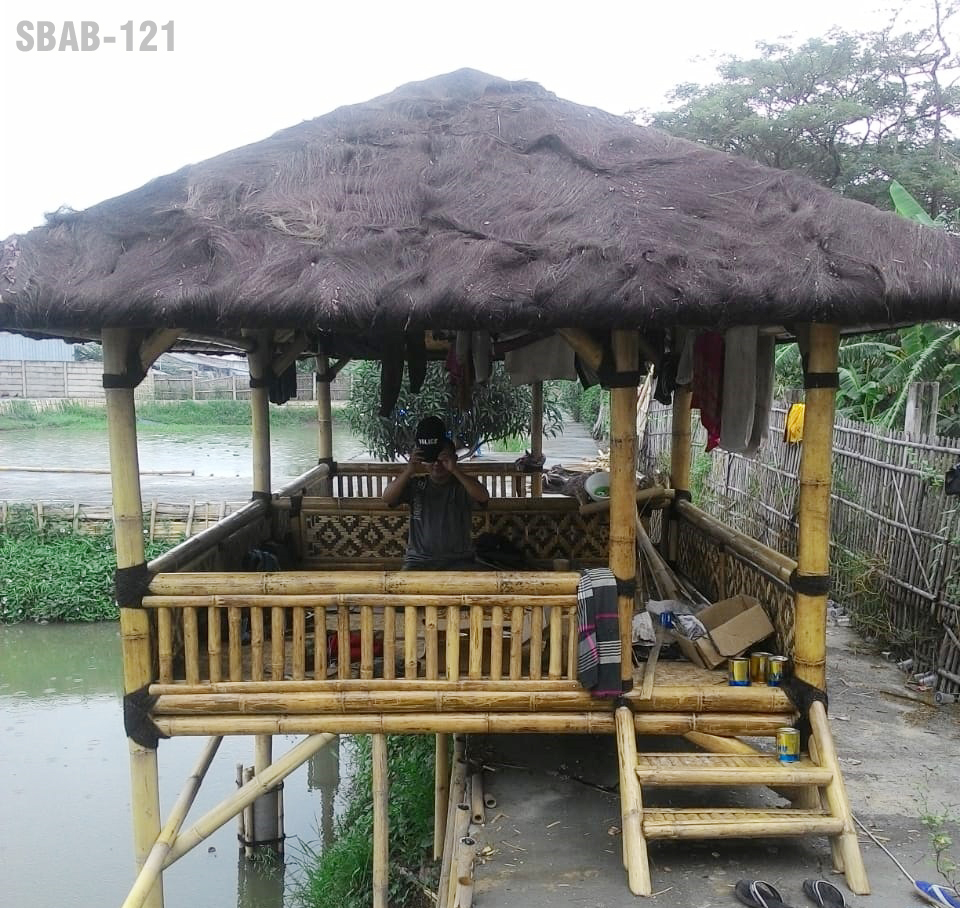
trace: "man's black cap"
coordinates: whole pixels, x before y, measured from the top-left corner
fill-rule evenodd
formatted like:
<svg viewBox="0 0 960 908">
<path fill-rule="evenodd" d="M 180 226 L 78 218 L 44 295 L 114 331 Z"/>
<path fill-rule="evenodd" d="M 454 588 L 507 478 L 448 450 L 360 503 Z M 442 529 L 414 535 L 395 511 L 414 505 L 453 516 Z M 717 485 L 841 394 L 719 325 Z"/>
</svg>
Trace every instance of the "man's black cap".
<svg viewBox="0 0 960 908">
<path fill-rule="evenodd" d="M 420 420 L 415 431 L 415 445 L 422 450 L 426 462 L 434 462 L 439 454 L 442 443 L 446 436 L 446 429 L 442 420 L 435 416 L 427 416 Z"/>
</svg>

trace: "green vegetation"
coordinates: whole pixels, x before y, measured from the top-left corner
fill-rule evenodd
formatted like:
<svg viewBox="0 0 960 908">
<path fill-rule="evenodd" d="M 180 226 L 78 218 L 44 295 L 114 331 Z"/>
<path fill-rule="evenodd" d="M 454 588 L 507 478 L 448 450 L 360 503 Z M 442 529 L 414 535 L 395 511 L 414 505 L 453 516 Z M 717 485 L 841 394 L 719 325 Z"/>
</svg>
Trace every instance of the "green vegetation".
<svg viewBox="0 0 960 908">
<path fill-rule="evenodd" d="M 439 869 L 431 860 L 433 843 L 434 737 L 430 735 L 405 736 L 393 735 L 387 737 L 389 775 L 390 881 L 389 903 L 400 906 L 420 904 L 424 885 L 435 889 Z M 319 855 L 307 848 L 299 860 L 302 879 L 296 899 L 305 908 L 368 908 L 372 901 L 373 862 L 372 857 L 373 826 L 371 740 L 368 736 L 352 737 L 355 771 L 347 793 L 348 805 L 337 825 L 337 837 L 332 846 Z"/>
<path fill-rule="evenodd" d="M 598 385 L 585 389 L 579 381 L 557 381 L 548 383 L 548 387 L 555 396 L 561 408 L 570 414 L 573 419 L 589 427 L 593 430 L 597 427 L 601 409 L 605 401 L 607 392 Z M 594 437 L 599 437 L 603 434 L 601 429 L 600 436 L 594 431 Z"/>
<path fill-rule="evenodd" d="M 252 420 L 249 401 L 212 400 L 208 401 L 144 401 L 137 404 L 138 422 L 168 426 L 249 426 Z M 76 428 L 89 429 L 106 429 L 106 412 L 103 404 L 87 405 L 71 401 L 63 401 L 40 411 L 28 401 L 10 401 L 0 413 L 0 429 L 54 428 L 71 429 Z M 316 422 L 316 406 L 312 404 L 290 404 L 269 407 L 272 426 L 308 424 Z M 334 408 L 333 415 L 336 420 L 341 412 Z"/>
<path fill-rule="evenodd" d="M 116 561 L 111 533 L 96 535 L 74 533 L 71 527 L 52 526 L 38 531 L 29 510 L 19 514 L 12 510 L 0 539 L 0 623 L 7 624 L 29 621 L 61 621 L 66 622 L 116 620 L 118 616 L 113 584 Z M 172 546 L 170 541 L 147 544 L 147 559 L 156 557 Z"/>
<path fill-rule="evenodd" d="M 473 449 L 510 436 L 530 437 L 531 390 L 529 385 L 514 387 L 501 363 L 496 364 L 489 380 L 473 386 L 472 403 L 468 409 L 460 409 L 457 388 L 452 384 L 442 362 L 428 363 L 425 381 L 418 395 L 410 393 L 406 372 L 398 399 L 390 416 L 378 416 L 380 404 L 380 365 L 374 362 L 364 362 L 355 367 L 352 395 L 344 411 L 351 429 L 374 456 L 387 460 L 411 450 L 415 427 L 421 416 L 435 414 L 441 418 L 459 445 Z M 562 414 L 554 396 L 545 388 L 544 399 L 544 433 L 551 438 L 562 429 Z"/>
</svg>

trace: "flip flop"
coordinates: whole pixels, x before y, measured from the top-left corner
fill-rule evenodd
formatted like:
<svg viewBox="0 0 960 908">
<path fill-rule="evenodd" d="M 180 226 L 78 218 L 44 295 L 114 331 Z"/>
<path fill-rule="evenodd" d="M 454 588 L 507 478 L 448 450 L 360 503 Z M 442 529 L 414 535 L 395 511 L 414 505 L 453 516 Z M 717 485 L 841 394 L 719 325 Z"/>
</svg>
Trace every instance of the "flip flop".
<svg viewBox="0 0 960 908">
<path fill-rule="evenodd" d="M 938 884 L 921 881 L 915 881 L 916 892 L 927 901 L 942 908 L 960 908 L 960 900 L 954 890 L 948 887 Z"/>
<path fill-rule="evenodd" d="M 734 892 L 737 899 L 749 908 L 789 908 L 783 901 L 781 896 L 777 889 L 767 882 L 760 880 L 740 880 L 736 883 Z"/>
<path fill-rule="evenodd" d="M 834 885 L 826 880 L 818 879 L 805 879 L 802 884 L 803 892 L 821 908 L 845 908 L 845 900 L 842 892 Z"/>
</svg>

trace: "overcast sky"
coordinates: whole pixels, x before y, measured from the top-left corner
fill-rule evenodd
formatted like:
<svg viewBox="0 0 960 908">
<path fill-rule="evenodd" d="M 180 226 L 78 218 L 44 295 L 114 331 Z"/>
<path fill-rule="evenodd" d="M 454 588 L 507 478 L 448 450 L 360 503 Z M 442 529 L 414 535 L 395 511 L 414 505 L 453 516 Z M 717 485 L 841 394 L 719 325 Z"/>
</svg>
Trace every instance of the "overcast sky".
<svg viewBox="0 0 960 908">
<path fill-rule="evenodd" d="M 667 91 L 678 82 L 712 80 L 711 58 L 719 54 L 752 55 L 756 41 L 792 36 L 797 40 L 824 34 L 833 25 L 860 32 L 888 22 L 893 5 L 883 0 L 706 0 L 574 2 L 531 0 L 463 2 L 280 0 L 239 5 L 198 0 L 44 0 L 5 0 L 0 11 L 0 61 L 2 65 L 0 238 L 39 225 L 44 213 L 65 204 L 79 209 L 138 187 L 149 180 L 347 104 L 361 102 L 408 82 L 469 66 L 507 78 L 535 80 L 562 97 L 620 114 L 637 108 L 663 109 Z M 102 44 L 89 52 L 37 51 L 38 18 L 53 22 L 57 44 L 63 40 L 67 20 L 80 32 L 82 19 L 96 23 Z M 140 50 L 145 20 L 163 26 L 173 21 L 173 50 L 166 50 L 170 31 L 157 30 L 154 53 Z M 929 0 L 906 0 L 915 11 Z M 17 48 L 28 34 L 34 49 Z"/>
</svg>

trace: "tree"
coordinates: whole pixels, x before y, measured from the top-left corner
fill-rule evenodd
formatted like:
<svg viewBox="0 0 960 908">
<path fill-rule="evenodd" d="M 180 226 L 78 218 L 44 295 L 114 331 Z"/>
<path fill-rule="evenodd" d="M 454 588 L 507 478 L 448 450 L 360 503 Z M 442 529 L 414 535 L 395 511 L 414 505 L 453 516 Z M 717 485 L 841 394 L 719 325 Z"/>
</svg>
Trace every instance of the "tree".
<svg viewBox="0 0 960 908">
<path fill-rule="evenodd" d="M 960 56 L 947 40 L 950 28 L 960 19 L 960 0 L 929 0 L 930 21 L 916 29 L 899 29 L 896 17 L 885 29 L 856 35 L 838 29 L 794 47 L 781 43 L 761 42 L 756 59 L 723 58 L 717 69 L 721 81 L 710 85 L 684 84 L 676 87 L 670 97 L 680 105 L 674 110 L 654 114 L 651 123 L 671 133 L 727 151 L 746 155 L 773 167 L 798 170 L 849 197 L 890 209 L 889 181 L 898 179 L 923 205 L 932 218 L 951 216 L 960 223 L 960 143 L 951 131 L 950 118 L 960 114 Z"/>
<path fill-rule="evenodd" d="M 390 417 L 380 417 L 380 367 L 377 363 L 365 362 L 356 367 L 352 392 L 345 411 L 350 427 L 373 455 L 388 460 L 411 451 L 416 424 L 422 416 L 432 414 L 440 416 L 458 445 L 474 450 L 491 441 L 529 435 L 532 398 L 530 385 L 513 386 L 501 363 L 496 363 L 489 381 L 474 385 L 470 410 L 461 411 L 457 404 L 457 389 L 451 383 L 443 364 L 438 362 L 428 363 L 426 378 L 419 394 L 410 394 L 406 372 L 399 398 Z M 544 393 L 544 433 L 552 438 L 562 430 L 562 416 L 553 391 L 547 386 Z"/>
</svg>

